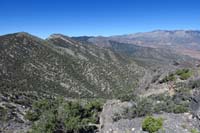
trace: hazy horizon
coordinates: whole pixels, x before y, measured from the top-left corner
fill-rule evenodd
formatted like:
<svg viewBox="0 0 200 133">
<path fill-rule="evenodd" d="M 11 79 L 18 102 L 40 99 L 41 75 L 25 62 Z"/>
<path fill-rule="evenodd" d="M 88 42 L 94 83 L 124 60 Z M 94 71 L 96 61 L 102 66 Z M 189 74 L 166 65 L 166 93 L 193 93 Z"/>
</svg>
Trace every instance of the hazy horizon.
<svg viewBox="0 0 200 133">
<path fill-rule="evenodd" d="M 0 26 L 0 35 L 24 31 L 42 38 L 45 38 L 54 33 L 59 33 L 64 34 L 70 36 L 109 36 L 116 35 L 131 34 L 141 32 L 147 32 L 160 29 L 163 30 L 200 30 L 199 19 L 200 9 L 198 6 L 200 3 L 198 0 L 169 0 L 165 1 L 157 0 L 121 0 L 117 1 L 111 0 L 68 0 L 69 1 L 61 0 L 53 0 L 49 1 L 45 0 L 41 1 L 42 0 L 27 1 L 23 0 L 19 1 L 7 0 L 2 0 L 0 4 L 1 5 L 0 12 L 1 17 Z"/>
<path fill-rule="evenodd" d="M 49 37 L 51 35 L 56 34 L 60 34 L 65 35 L 71 37 L 82 37 L 86 36 L 90 37 L 88 36 L 97 37 L 108 37 L 122 35 L 128 35 L 140 33 L 144 33 L 157 31 L 161 30 L 159 31 L 200 31 L 200 29 L 153 29 L 155 30 L 145 31 L 140 31 L 129 33 L 116 34 L 110 35 L 74 35 L 76 36 L 71 35 L 71 36 L 67 34 L 63 33 L 51 33 L 44 37 L 45 36 L 40 36 L 36 34 L 33 33 L 33 34 L 29 32 L 25 31 L 9 32 L 11 33 L 0 34 L 0 36 L 6 35 L 8 34 L 23 33 L 23 32 L 26 33 L 39 37 L 45 39 Z"/>
</svg>

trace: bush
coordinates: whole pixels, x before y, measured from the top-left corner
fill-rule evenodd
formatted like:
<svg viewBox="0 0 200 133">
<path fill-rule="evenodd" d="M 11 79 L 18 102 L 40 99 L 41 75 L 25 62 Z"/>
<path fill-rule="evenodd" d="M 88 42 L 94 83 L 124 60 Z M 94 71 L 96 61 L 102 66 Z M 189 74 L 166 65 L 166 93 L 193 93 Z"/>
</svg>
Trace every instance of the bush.
<svg viewBox="0 0 200 133">
<path fill-rule="evenodd" d="M 180 79 L 182 80 L 186 80 L 191 77 L 191 73 L 183 73 L 185 74 L 180 75 Z"/>
<path fill-rule="evenodd" d="M 163 111 L 167 112 L 166 111 L 170 108 L 166 107 L 166 103 L 162 102 L 163 103 L 156 104 L 154 107 L 154 113 L 161 113 Z"/>
<path fill-rule="evenodd" d="M 120 95 L 119 93 L 119 96 L 116 98 L 123 102 L 129 101 L 133 101 L 137 99 L 138 98 L 137 95 L 134 94 L 134 92 L 129 93 L 131 94 L 124 94 Z"/>
<path fill-rule="evenodd" d="M 183 105 L 176 105 L 173 111 L 175 113 L 181 113 L 188 112 L 188 108 Z"/>
<path fill-rule="evenodd" d="M 8 111 L 8 110 L 0 106 L 0 120 L 1 122 L 6 121 L 8 116 L 7 117 Z"/>
<path fill-rule="evenodd" d="M 147 115 L 151 115 L 153 112 L 153 101 L 151 99 L 145 98 L 141 98 L 136 101 L 136 106 L 134 106 L 126 111 L 125 113 L 128 113 L 126 114 L 133 118 L 138 117 L 142 117 Z"/>
<path fill-rule="evenodd" d="M 92 101 L 86 104 L 84 108 L 89 111 L 95 110 L 99 112 L 102 110 L 102 105 L 103 107 L 102 103 L 96 100 Z"/>
<path fill-rule="evenodd" d="M 187 80 L 190 76 L 191 78 L 192 72 L 188 69 L 179 69 L 181 70 L 177 70 L 176 73 L 178 75 L 179 75 L 181 80 Z"/>
<path fill-rule="evenodd" d="M 179 90 L 178 90 L 175 95 L 172 96 L 172 97 L 167 94 L 156 95 L 152 95 L 146 98 L 139 98 L 133 102 L 133 106 L 130 108 L 125 109 L 122 115 L 119 116 L 122 118 L 130 118 L 141 117 L 149 115 L 151 115 L 154 113 L 160 113 L 164 112 L 171 113 L 181 113 L 188 112 L 189 110 L 190 98 L 189 100 L 190 96 L 188 93 L 188 89 L 187 88 L 183 88 Z M 118 114 L 114 118 L 114 120 L 116 120 L 120 119 Z"/>
<path fill-rule="evenodd" d="M 169 113 L 181 113 L 188 112 L 188 102 L 183 100 L 186 100 L 184 99 L 178 99 L 176 98 L 180 98 L 182 97 L 177 97 L 176 95 L 172 97 L 167 97 L 169 98 L 162 101 L 161 102 L 154 105 L 154 113 L 160 113 L 161 111 Z"/>
<path fill-rule="evenodd" d="M 45 111 L 47 112 L 43 112 L 46 114 L 41 116 L 39 121 L 35 123 L 34 124 L 31 131 L 29 132 L 32 133 L 52 133 L 56 131 L 57 131 L 56 128 L 56 127 L 58 123 L 56 122 L 56 118 L 54 114 L 52 113 L 54 112 L 49 111 Z"/>
<path fill-rule="evenodd" d="M 176 79 L 176 75 L 179 76 L 180 79 L 183 80 L 187 80 L 190 76 L 191 78 L 192 73 L 193 72 L 188 69 L 180 69 L 178 70 L 174 73 L 172 73 L 170 74 L 160 81 L 160 83 L 165 83 L 171 81 L 175 81 Z"/>
<path fill-rule="evenodd" d="M 191 133 L 200 133 L 197 129 L 191 129 Z"/>
<path fill-rule="evenodd" d="M 147 116 L 144 120 L 142 124 L 142 127 L 143 131 L 148 131 L 149 133 L 153 133 L 157 131 L 163 127 L 163 119 L 161 118 L 155 118 L 151 116 Z"/>
<path fill-rule="evenodd" d="M 160 98 L 160 96 L 156 97 L 152 97 L 144 98 L 141 100 L 137 102 L 137 106 L 132 108 L 131 110 L 132 112 L 132 116 L 135 117 L 139 117 L 153 114 L 154 113 L 159 113 L 163 112 L 172 113 L 181 113 L 188 112 L 189 108 L 189 104 L 187 100 L 189 99 L 185 98 L 185 95 L 177 94 L 172 97 L 165 95 L 167 96 L 161 95 L 164 97 Z M 159 101 L 159 103 L 156 102 Z"/>
<path fill-rule="evenodd" d="M 90 126 L 89 123 L 98 124 L 99 120 L 98 114 L 101 110 L 102 108 L 102 104 L 96 100 L 94 101 L 89 102 L 85 105 L 75 101 L 71 102 L 57 99 L 55 100 L 44 100 L 34 103 L 33 110 L 27 112 L 27 119 L 34 121 L 35 121 L 32 128 L 32 133 L 45 132 L 45 133 L 62 132 L 72 133 L 75 132 L 94 132 L 97 128 L 94 126 Z"/>
<path fill-rule="evenodd" d="M 44 99 L 42 100 L 41 100 L 34 102 L 31 110 L 27 111 L 26 116 L 25 114 L 25 118 L 31 121 L 35 121 L 39 120 L 40 117 L 43 113 L 44 112 L 48 110 L 50 110 L 54 108 L 54 109 L 58 107 L 58 103 L 57 102 L 59 101 L 51 100 Z"/>
<path fill-rule="evenodd" d="M 189 69 L 180 69 L 176 71 L 176 72 L 177 75 L 181 75 L 185 73 L 188 73 L 189 71 Z"/>
<path fill-rule="evenodd" d="M 32 111 L 29 110 L 26 114 L 25 117 L 27 119 L 30 121 L 34 121 L 39 120 L 40 115 L 36 112 Z"/>
</svg>

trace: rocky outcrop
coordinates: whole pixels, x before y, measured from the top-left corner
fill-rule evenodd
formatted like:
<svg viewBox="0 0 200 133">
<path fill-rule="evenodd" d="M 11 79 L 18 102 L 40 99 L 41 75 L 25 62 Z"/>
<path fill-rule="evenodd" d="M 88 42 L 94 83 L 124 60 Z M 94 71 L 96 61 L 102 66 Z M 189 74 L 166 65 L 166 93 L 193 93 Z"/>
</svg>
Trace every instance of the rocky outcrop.
<svg viewBox="0 0 200 133">
<path fill-rule="evenodd" d="M 197 125 L 198 129 L 200 129 L 200 93 L 199 89 L 193 91 L 193 96 L 191 98 L 191 108 L 193 115 L 193 117 L 197 119 L 198 120 L 198 124 Z"/>
<path fill-rule="evenodd" d="M 21 101 L 23 100 L 22 98 L 18 98 L 19 101 L 18 102 L 16 98 L 15 101 L 11 95 L 4 96 L 6 95 L 0 95 L 0 132 L 5 133 L 26 133 L 31 126 L 31 123 L 27 120 L 25 118 L 26 111 L 28 110 L 28 107 L 24 104 L 19 103 L 20 99 Z"/>
</svg>

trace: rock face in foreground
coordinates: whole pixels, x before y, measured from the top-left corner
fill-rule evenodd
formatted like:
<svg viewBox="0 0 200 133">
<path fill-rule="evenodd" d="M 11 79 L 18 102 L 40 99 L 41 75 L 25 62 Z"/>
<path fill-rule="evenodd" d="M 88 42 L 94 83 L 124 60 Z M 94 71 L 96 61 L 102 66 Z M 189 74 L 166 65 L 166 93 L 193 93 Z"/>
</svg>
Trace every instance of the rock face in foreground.
<svg viewBox="0 0 200 133">
<path fill-rule="evenodd" d="M 143 117 L 139 118 L 129 119 L 121 119 L 117 121 L 114 121 L 113 118 L 114 118 L 116 113 L 121 114 L 122 114 L 125 109 L 131 107 L 132 105 L 131 103 L 127 102 L 121 102 L 117 100 L 112 101 L 110 100 L 104 105 L 103 110 L 100 116 L 101 127 L 100 132 L 103 133 L 111 133 L 109 132 L 118 133 L 128 133 L 126 132 L 133 133 L 148 133 L 144 131 L 142 131 L 142 123 L 144 118 Z M 192 118 L 192 115 L 188 113 L 180 114 L 167 113 L 163 113 L 161 114 L 156 114 L 152 116 L 157 117 L 155 118 L 160 117 L 164 119 L 163 125 L 163 129 L 158 132 L 163 133 L 161 132 L 165 131 L 165 133 L 191 133 L 191 129 L 195 129 L 196 127 L 197 120 Z"/>
<path fill-rule="evenodd" d="M 28 111 L 29 105 L 28 105 L 30 97 L 31 96 L 27 96 L 27 97 L 22 94 L 19 94 L 18 97 L 15 95 L 4 95 L 0 94 L 0 132 L 4 133 L 26 133 L 29 129 L 31 127 L 31 123 L 25 118 L 26 111 Z"/>
<path fill-rule="evenodd" d="M 194 95 L 191 101 L 192 101 L 191 107 L 192 111 L 193 114 L 196 119 L 199 120 L 198 127 L 200 130 L 200 93 L 199 89 L 193 92 L 195 93 L 192 95 Z"/>
</svg>

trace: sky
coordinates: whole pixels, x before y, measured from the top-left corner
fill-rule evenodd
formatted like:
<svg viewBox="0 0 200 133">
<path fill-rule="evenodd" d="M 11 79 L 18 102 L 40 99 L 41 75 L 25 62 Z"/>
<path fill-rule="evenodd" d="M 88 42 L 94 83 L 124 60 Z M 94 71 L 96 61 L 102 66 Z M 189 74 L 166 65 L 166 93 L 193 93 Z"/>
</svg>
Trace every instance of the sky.
<svg viewBox="0 0 200 133">
<path fill-rule="evenodd" d="M 139 32 L 143 32 L 161 29 L 164 30 L 171 30 L 182 29 L 186 30 L 190 29 L 195 30 L 200 30 L 200 0 L 0 0 L 0 35 L 11 33 L 24 31 L 29 33 L 40 37 L 45 38 L 54 33 L 59 33 L 64 34 L 70 36 L 96 36 L 100 35 L 105 36 L 115 35 L 128 34 Z"/>
</svg>

